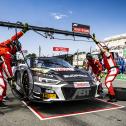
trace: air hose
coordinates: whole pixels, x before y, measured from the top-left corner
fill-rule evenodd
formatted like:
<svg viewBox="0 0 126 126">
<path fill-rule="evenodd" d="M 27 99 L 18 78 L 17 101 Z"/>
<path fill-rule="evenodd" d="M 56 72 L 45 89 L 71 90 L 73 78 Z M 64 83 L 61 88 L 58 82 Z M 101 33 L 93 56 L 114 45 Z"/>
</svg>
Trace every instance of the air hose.
<svg viewBox="0 0 126 126">
<path fill-rule="evenodd" d="M 23 60 L 27 66 L 28 70 L 29 70 L 32 77 L 32 83 L 31 85 L 30 83 L 29 81 L 30 86 L 28 87 L 31 87 L 27 90 L 29 90 L 29 93 L 27 94 L 22 84 L 20 84 L 20 87 L 23 91 L 23 96 L 16 88 L 16 82 L 11 81 L 10 83 L 9 81 L 9 84 L 11 88 L 12 94 L 17 98 L 21 100 L 30 100 L 30 96 L 33 92 L 34 86 L 34 81 L 32 71 L 27 62 L 27 60 L 26 60 L 22 50 L 20 50 L 21 54 L 22 54 Z M 18 42 L 17 30 L 17 26 L 15 27 L 16 39 L 16 43 L 15 43 L 16 45 L 19 41 Z M 15 23 L 18 25 L 18 23 L 23 24 L 20 22 Z M 32 87 L 31 86 L 32 85 Z"/>
</svg>

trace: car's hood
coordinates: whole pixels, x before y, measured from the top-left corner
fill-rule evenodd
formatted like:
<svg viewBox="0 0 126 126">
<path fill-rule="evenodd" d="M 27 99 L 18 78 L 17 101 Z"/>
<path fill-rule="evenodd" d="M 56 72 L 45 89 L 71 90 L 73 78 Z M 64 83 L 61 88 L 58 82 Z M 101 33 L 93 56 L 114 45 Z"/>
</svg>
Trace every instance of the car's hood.
<svg viewBox="0 0 126 126">
<path fill-rule="evenodd" d="M 77 81 L 82 82 L 83 81 L 87 81 L 91 80 L 91 78 L 87 72 L 85 71 L 83 71 L 83 72 L 77 69 L 72 69 L 74 70 L 70 70 L 66 71 L 68 70 L 60 71 L 55 71 L 58 73 L 58 77 L 59 76 L 65 81 L 70 81 L 68 82 L 72 81 L 70 82 Z"/>
<path fill-rule="evenodd" d="M 31 69 L 37 72 L 40 72 L 45 73 L 41 75 L 43 76 L 46 72 L 48 74 L 52 74 L 54 79 L 58 78 L 60 80 L 71 83 L 76 82 L 82 82 L 89 81 L 87 82 L 91 81 L 92 83 L 92 78 L 90 76 L 87 71 L 82 71 L 78 69 L 72 68 L 52 68 L 46 69 L 48 68 L 44 69 L 46 68 L 42 69 L 44 68 L 33 68 L 35 69 Z M 47 75 L 46 76 L 47 78 Z"/>
<path fill-rule="evenodd" d="M 51 71 L 58 71 L 56 72 L 63 71 L 61 72 L 66 71 L 75 71 L 75 69 L 73 68 L 31 68 L 32 70 L 33 71 L 45 73 L 47 73 Z"/>
</svg>

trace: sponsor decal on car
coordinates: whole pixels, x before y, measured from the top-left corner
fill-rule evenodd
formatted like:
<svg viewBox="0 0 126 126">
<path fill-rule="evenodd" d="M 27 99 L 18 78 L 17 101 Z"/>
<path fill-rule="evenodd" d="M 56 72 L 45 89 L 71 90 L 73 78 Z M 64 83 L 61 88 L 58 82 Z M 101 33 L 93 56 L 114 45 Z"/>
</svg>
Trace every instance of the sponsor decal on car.
<svg viewBox="0 0 126 126">
<path fill-rule="evenodd" d="M 74 71 L 74 68 L 51 68 L 52 70 L 59 71 Z"/>
<path fill-rule="evenodd" d="M 91 89 L 89 88 L 85 88 L 87 89 L 77 89 L 72 98 L 73 99 L 74 99 L 79 96 L 89 96 L 90 92 Z"/>
<path fill-rule="evenodd" d="M 89 77 L 87 75 L 77 74 L 66 74 L 68 75 L 63 75 L 64 78 L 68 78 L 81 77 Z"/>
<path fill-rule="evenodd" d="M 74 82 L 74 87 L 77 88 L 90 87 L 90 86 L 89 82 Z"/>
</svg>

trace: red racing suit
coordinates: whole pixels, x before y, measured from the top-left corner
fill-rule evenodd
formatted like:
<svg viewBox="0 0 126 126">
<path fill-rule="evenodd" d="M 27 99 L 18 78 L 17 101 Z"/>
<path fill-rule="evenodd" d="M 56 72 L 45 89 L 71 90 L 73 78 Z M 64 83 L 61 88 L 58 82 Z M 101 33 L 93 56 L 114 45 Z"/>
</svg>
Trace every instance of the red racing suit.
<svg viewBox="0 0 126 126">
<path fill-rule="evenodd" d="M 115 93 L 112 85 L 112 81 L 114 80 L 117 75 L 119 71 L 119 69 L 118 69 L 116 64 L 110 52 L 106 51 L 102 53 L 104 54 L 101 56 L 103 56 L 103 60 L 105 67 L 106 68 L 108 72 L 106 77 L 105 80 L 105 84 L 108 89 L 108 93 L 113 96 L 115 96 Z"/>
<path fill-rule="evenodd" d="M 111 97 L 112 95 L 114 99 L 115 96 L 115 93 L 112 85 L 112 81 L 114 80 L 118 73 L 119 69 L 118 69 L 116 64 L 114 60 L 114 59 L 109 51 L 108 47 L 107 47 L 103 42 L 104 46 L 102 44 L 96 40 L 95 35 L 94 33 L 92 37 L 92 38 L 99 48 L 100 48 L 104 64 L 104 65 L 107 70 L 107 75 L 105 79 L 105 84 L 108 89 L 108 93 L 109 93 Z"/>
<path fill-rule="evenodd" d="M 100 62 L 99 61 L 99 60 L 93 58 L 90 60 L 88 60 L 87 64 L 88 66 L 87 67 L 91 66 L 90 67 L 92 68 L 92 72 L 97 76 L 99 76 L 99 74 L 100 74 L 102 70 L 102 66 Z"/>
<path fill-rule="evenodd" d="M 16 54 L 16 47 L 15 49 L 12 45 L 14 41 L 15 41 L 23 35 L 23 31 L 18 32 L 16 35 L 15 35 L 10 38 L 12 39 L 9 39 L 1 43 L 0 44 L 0 56 L 1 60 L 0 63 L 1 61 L 0 66 L 0 102 L 2 102 L 4 96 L 6 96 L 7 84 L 5 80 L 5 76 L 8 78 L 14 77 L 13 76 L 11 65 L 12 61 L 12 55 L 15 54 Z"/>
<path fill-rule="evenodd" d="M 87 68 L 91 67 L 92 69 L 93 74 L 94 74 L 97 81 L 98 85 L 97 93 L 100 94 L 101 89 L 102 91 L 102 86 L 101 79 L 100 75 L 102 71 L 102 65 L 99 61 L 99 60 L 93 58 L 89 60 L 88 60 L 87 64 Z"/>
</svg>

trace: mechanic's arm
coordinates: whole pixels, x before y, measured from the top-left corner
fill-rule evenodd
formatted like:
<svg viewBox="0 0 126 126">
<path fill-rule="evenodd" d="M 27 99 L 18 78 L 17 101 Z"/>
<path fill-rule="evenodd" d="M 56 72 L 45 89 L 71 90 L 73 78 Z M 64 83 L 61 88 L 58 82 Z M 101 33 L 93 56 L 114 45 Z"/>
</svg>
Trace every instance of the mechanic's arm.
<svg viewBox="0 0 126 126">
<path fill-rule="evenodd" d="M 28 24 L 26 24 L 28 23 L 24 24 L 24 28 L 19 32 L 13 36 L 12 35 L 11 39 L 9 39 L 1 43 L 1 44 L 6 45 L 12 44 L 10 43 L 14 41 L 15 41 L 21 37 L 22 36 L 24 36 L 22 35 L 28 31 Z"/>
<path fill-rule="evenodd" d="M 100 43 L 100 42 L 96 40 L 95 34 L 94 34 L 91 36 L 94 41 L 100 49 L 102 51 L 100 52 L 105 52 L 106 51 Z"/>
</svg>

